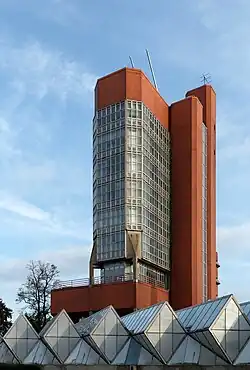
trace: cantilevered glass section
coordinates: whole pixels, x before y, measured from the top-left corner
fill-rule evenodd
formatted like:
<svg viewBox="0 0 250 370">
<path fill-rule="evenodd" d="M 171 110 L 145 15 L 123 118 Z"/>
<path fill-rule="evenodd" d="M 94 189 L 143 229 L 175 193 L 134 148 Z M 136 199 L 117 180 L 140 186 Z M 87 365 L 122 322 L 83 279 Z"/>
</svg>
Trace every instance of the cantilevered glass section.
<svg viewBox="0 0 250 370">
<path fill-rule="evenodd" d="M 128 100 L 104 108 L 96 112 L 94 119 L 93 138 L 93 235 L 95 254 L 95 264 L 101 268 L 103 281 L 107 282 L 122 276 L 134 276 L 127 236 L 129 232 L 140 234 L 140 252 L 137 279 L 164 287 L 168 284 L 167 273 L 170 269 L 170 136 L 168 131 L 147 107 L 142 102 Z"/>
<path fill-rule="evenodd" d="M 125 257 L 125 158 L 125 102 L 121 102 L 107 107 L 96 112 L 93 123 L 93 237 L 96 244 L 96 257 L 97 261 L 105 261 Z"/>
<path fill-rule="evenodd" d="M 170 136 L 168 131 L 147 107 L 143 104 L 142 140 L 142 176 L 143 192 L 142 198 L 143 202 L 142 225 L 143 232 L 142 239 L 142 253 L 143 259 L 166 270 L 170 270 Z M 159 279 L 163 279 L 163 276 L 159 277 Z M 133 107 L 131 111 L 133 114 Z"/>
</svg>

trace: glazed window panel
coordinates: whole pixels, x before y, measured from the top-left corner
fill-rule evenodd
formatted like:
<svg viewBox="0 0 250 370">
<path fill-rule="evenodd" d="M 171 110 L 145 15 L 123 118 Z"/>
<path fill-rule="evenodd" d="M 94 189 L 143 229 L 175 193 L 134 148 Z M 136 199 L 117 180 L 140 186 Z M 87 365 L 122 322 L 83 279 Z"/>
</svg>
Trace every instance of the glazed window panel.
<svg viewBox="0 0 250 370">
<path fill-rule="evenodd" d="M 163 268 L 170 269 L 170 138 L 168 132 L 148 109 L 144 106 L 143 113 L 143 202 L 144 206 L 143 211 L 143 241 L 142 250 L 143 258 Z"/>
<path fill-rule="evenodd" d="M 93 230 L 93 234 L 96 238 L 97 251 L 97 259 L 100 261 L 124 256 L 125 252 L 125 240 L 122 234 L 124 234 L 125 220 L 125 201 L 124 178 L 125 149 L 124 145 L 125 141 L 125 118 L 124 109 L 125 105 L 124 102 L 110 106 L 98 111 L 94 119 L 93 132 Z"/>
<path fill-rule="evenodd" d="M 115 228 L 116 232 L 128 229 L 143 230 L 142 241 L 142 258 L 165 269 L 170 269 L 170 138 L 168 132 L 142 102 L 130 101 L 121 103 L 115 104 L 98 112 L 94 121 L 93 146 L 93 211 L 95 215 L 93 222 L 94 234 L 99 237 L 97 245 L 99 260 L 124 256 L 124 242 L 120 242 L 119 249 L 117 240 L 112 236 Z"/>
<path fill-rule="evenodd" d="M 208 294 L 207 289 L 207 127 L 203 122 L 202 127 L 202 255 L 203 277 L 202 281 L 203 301 L 207 301 Z"/>
</svg>

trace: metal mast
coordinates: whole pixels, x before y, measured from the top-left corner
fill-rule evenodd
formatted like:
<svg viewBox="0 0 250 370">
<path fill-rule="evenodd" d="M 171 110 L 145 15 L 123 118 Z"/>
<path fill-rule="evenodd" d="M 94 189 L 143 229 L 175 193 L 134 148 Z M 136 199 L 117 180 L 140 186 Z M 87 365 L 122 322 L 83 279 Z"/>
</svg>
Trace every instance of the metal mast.
<svg viewBox="0 0 250 370">
<path fill-rule="evenodd" d="M 154 86 L 158 92 L 158 89 L 155 76 L 151 60 L 150 55 L 148 50 L 146 48 L 146 52 L 148 61 L 152 76 Z"/>
<path fill-rule="evenodd" d="M 134 68 L 134 64 L 131 56 L 129 56 L 130 64 L 131 62 L 131 67 Z"/>
</svg>

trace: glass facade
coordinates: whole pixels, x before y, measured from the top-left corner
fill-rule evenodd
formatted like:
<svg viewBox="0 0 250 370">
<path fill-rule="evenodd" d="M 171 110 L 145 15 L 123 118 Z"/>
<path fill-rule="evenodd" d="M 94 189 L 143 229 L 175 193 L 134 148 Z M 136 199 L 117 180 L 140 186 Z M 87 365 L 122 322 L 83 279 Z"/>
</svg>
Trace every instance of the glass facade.
<svg viewBox="0 0 250 370">
<path fill-rule="evenodd" d="M 147 260 L 156 265 L 168 270 L 170 269 L 170 137 L 169 133 L 150 111 L 144 105 L 143 110 L 143 224 L 142 247 L 142 253 L 143 259 Z"/>
<path fill-rule="evenodd" d="M 104 262 L 109 271 L 116 270 L 120 272 L 128 273 L 132 271 L 125 262 L 119 269 L 105 263 L 111 260 L 126 259 L 126 251 L 125 230 L 142 231 L 141 254 L 139 273 L 142 278 L 149 277 L 165 284 L 165 272 L 170 269 L 170 137 L 169 133 L 146 106 L 140 101 L 125 101 L 105 108 L 96 112 L 94 120 L 93 145 L 93 235 L 96 246 L 96 258 L 98 262 Z"/>
<path fill-rule="evenodd" d="M 164 271 L 162 271 L 152 266 L 146 265 L 145 263 L 141 262 L 139 264 L 139 280 L 148 283 L 153 283 L 158 286 L 163 287 L 167 287 L 167 279 L 166 272 Z"/>
<path fill-rule="evenodd" d="M 204 303 L 207 299 L 208 295 L 207 290 L 207 128 L 205 124 L 203 122 L 202 127 L 202 255 L 203 277 L 203 301 Z"/>
<path fill-rule="evenodd" d="M 104 261 L 125 257 L 125 250 L 124 246 L 125 242 L 125 103 L 121 102 L 98 111 L 94 119 L 93 140 L 93 237 L 97 247 L 97 261 Z"/>
<path fill-rule="evenodd" d="M 143 184 L 142 173 L 142 159 L 143 155 L 142 150 L 142 136 L 143 132 L 142 111 L 142 102 L 136 102 L 126 101 L 127 108 L 126 131 L 126 175 L 125 179 L 126 185 L 125 184 L 126 192 L 126 228 L 130 230 L 142 230 L 142 215 L 143 197 L 142 188 Z"/>
<path fill-rule="evenodd" d="M 101 279 L 102 283 L 108 283 L 118 281 L 128 281 L 133 279 L 133 265 L 130 264 L 125 261 L 114 261 L 110 263 L 106 263 L 104 268 L 101 271 Z"/>
</svg>

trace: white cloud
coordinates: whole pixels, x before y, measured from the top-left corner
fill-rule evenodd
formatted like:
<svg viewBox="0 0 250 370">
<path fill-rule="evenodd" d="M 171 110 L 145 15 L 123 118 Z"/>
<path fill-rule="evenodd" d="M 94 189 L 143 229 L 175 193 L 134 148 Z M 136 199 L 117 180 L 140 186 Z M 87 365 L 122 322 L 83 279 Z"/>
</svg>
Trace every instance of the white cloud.
<svg viewBox="0 0 250 370">
<path fill-rule="evenodd" d="M 163 60 L 171 63 L 175 62 L 179 69 L 193 78 L 204 72 L 211 73 L 213 84 L 217 93 L 217 189 L 217 211 L 218 217 L 217 244 L 221 266 L 220 273 L 221 284 L 220 289 L 220 294 L 235 293 L 240 300 L 245 300 L 249 299 L 248 287 L 250 283 L 249 266 L 247 261 L 250 260 L 250 206 L 249 199 L 250 177 L 249 169 L 250 157 L 250 133 L 249 118 L 250 110 L 248 101 L 249 89 L 248 72 L 250 60 L 249 38 L 250 32 L 249 16 L 250 10 L 250 1 L 239 0 L 236 8 L 233 0 L 227 1 L 227 12 L 223 2 L 212 0 L 195 0 L 190 2 L 192 21 L 185 18 L 189 24 L 185 24 L 185 33 L 181 27 L 173 35 L 170 55 L 162 53 Z"/>
<path fill-rule="evenodd" d="M 60 187 L 71 179 L 66 193 L 62 194 L 63 201 L 69 196 L 73 186 L 78 186 L 78 194 L 82 193 L 83 185 L 76 180 L 82 175 L 68 163 L 66 169 L 62 170 L 60 164 L 47 154 L 45 142 L 51 139 L 51 128 L 54 123 L 48 113 L 40 114 L 39 101 L 49 95 L 62 102 L 67 99 L 76 99 L 82 102 L 86 96 L 92 99 L 92 90 L 96 77 L 86 69 L 81 61 L 72 60 L 65 54 L 36 41 L 31 41 L 18 45 L 8 37 L 2 36 L 0 40 L 0 69 L 7 81 L 7 87 L 12 89 L 0 103 L 0 163 L 5 164 L 6 172 L 1 168 L 1 181 L 9 183 L 1 186 L 11 191 L 0 193 L 0 208 L 7 210 L 0 220 L 2 227 L 8 227 L 25 241 L 32 234 L 40 238 L 46 233 L 83 238 L 92 234 L 77 217 L 70 217 L 65 205 L 52 204 L 52 207 L 43 209 L 26 201 L 39 183 L 41 185 L 37 192 L 38 199 L 45 193 L 52 193 L 51 181 L 57 178 L 57 194 L 61 191 Z M 162 40 L 151 32 L 148 36 L 160 57 L 165 69 L 166 61 L 175 65 L 198 82 L 200 74 L 207 71 L 211 73 L 213 82 L 218 92 L 218 119 L 217 123 L 218 147 L 218 179 L 223 193 L 218 194 L 219 213 L 228 212 L 220 206 L 221 197 L 226 195 L 232 223 L 226 223 L 218 228 L 218 242 L 221 265 L 222 292 L 238 291 L 241 298 L 248 294 L 246 270 L 246 259 L 250 259 L 248 242 L 250 235 L 250 214 L 246 214 L 243 222 L 234 210 L 233 201 L 247 206 L 250 182 L 249 169 L 250 154 L 249 150 L 250 138 L 248 101 L 239 101 L 250 88 L 247 77 L 250 60 L 249 45 L 250 38 L 249 13 L 249 0 L 238 0 L 236 8 L 233 0 L 229 0 L 226 13 L 223 4 L 215 0 L 186 0 L 192 12 L 190 20 L 185 15 L 186 23 L 182 28 L 164 14 L 163 23 L 158 18 L 154 28 L 157 34 L 173 34 L 169 40 L 171 52 L 163 55 Z M 25 10 L 40 16 L 40 20 L 49 19 L 61 25 L 85 26 L 94 20 L 90 17 L 83 23 L 83 13 L 78 11 L 78 7 L 65 0 L 55 0 L 48 3 L 57 5 L 37 10 L 32 0 Z M 81 277 L 82 267 L 85 271 L 87 257 L 76 247 L 70 247 L 57 253 L 41 252 L 41 259 L 55 260 L 62 272 L 62 278 Z M 22 282 L 25 272 L 26 259 L 21 261 L 2 256 L 4 268 L 2 272 L 6 277 L 2 290 L 6 286 L 8 274 L 15 270 L 15 278 Z M 20 131 L 36 145 L 27 156 L 27 146 L 21 145 Z M 129 47 L 142 43 L 141 34 L 137 33 L 132 39 L 128 38 Z M 29 105 L 21 114 L 14 115 L 27 96 L 31 101 Z M 19 158 L 14 165 L 9 166 L 9 160 Z M 238 284 L 239 276 L 244 276 L 243 284 Z M 143 29 L 145 18 L 140 20 Z M 115 36 L 117 41 L 120 37 L 118 32 Z M 58 115 L 60 120 L 60 110 L 58 106 Z"/>
<path fill-rule="evenodd" d="M 30 17 L 34 17 L 40 21 L 44 22 L 48 25 L 55 24 L 60 27 L 74 29 L 78 28 L 82 31 L 83 28 L 87 28 L 96 24 L 96 20 L 92 17 L 88 17 L 87 12 L 81 11 L 77 5 L 75 1 L 61 0 L 44 0 L 43 7 L 37 6 L 37 3 L 32 0 L 19 1 L 18 3 L 14 3 L 8 0 L 1 0 L 1 8 L 13 9 L 13 8 L 17 11 L 24 12 L 30 16 Z M 84 8 L 85 10 L 85 3 Z"/>
<path fill-rule="evenodd" d="M 46 192 L 45 186 L 56 186 L 58 189 L 51 188 L 51 192 L 62 193 L 62 189 L 67 188 L 68 196 L 75 191 L 82 191 L 82 172 L 77 161 L 72 164 L 69 158 L 65 158 L 64 153 L 60 147 L 61 126 L 67 112 L 61 103 L 66 99 L 75 100 L 80 104 L 84 101 L 92 101 L 93 86 L 97 78 L 83 67 L 83 63 L 74 61 L 62 53 L 44 46 L 37 41 L 26 43 L 21 46 L 14 44 L 9 36 L 0 37 L 0 46 L 2 50 L 0 57 L 0 77 L 4 76 L 4 83 L 5 93 L 0 101 L 0 170 L 2 174 L 2 187 L 26 196 L 30 192 Z M 46 104 L 38 100 L 47 95 L 54 96 L 54 102 Z M 56 112 L 49 114 L 50 107 L 56 108 Z M 72 179 L 78 175 L 78 182 Z"/>
<path fill-rule="evenodd" d="M 14 310 L 21 308 L 15 305 L 15 295 L 18 288 L 25 279 L 26 273 L 25 266 L 30 259 L 42 259 L 56 264 L 61 272 L 61 279 L 81 278 L 87 275 L 86 269 L 88 257 L 85 246 L 72 247 L 70 243 L 87 243 L 91 236 L 91 220 L 85 219 L 82 213 L 74 212 L 75 206 L 66 202 L 74 192 L 74 187 L 81 187 L 80 175 L 77 163 L 71 163 L 70 159 L 64 156 L 64 147 L 57 148 L 53 141 L 53 149 L 48 151 L 50 142 L 53 138 L 55 126 L 58 131 L 58 124 L 66 112 L 61 103 L 66 99 L 82 101 L 86 98 L 92 98 L 92 87 L 95 82 L 95 76 L 87 72 L 81 64 L 70 60 L 62 53 L 44 47 L 36 42 L 16 47 L 7 37 L 0 45 L 2 49 L 0 57 L 0 79 L 3 75 L 5 93 L 0 101 L 0 169 L 1 175 L 0 198 L 0 231 L 1 243 L 5 246 L 2 250 L 0 278 L 1 288 L 1 295 Z M 51 118 L 47 111 L 49 105 L 42 106 L 41 99 L 47 95 L 53 96 L 56 109 L 56 116 Z M 22 259 L 12 257 L 23 255 Z M 64 244 L 69 242 L 67 249 Z M 48 250 L 49 246 L 55 252 Z M 61 152 L 57 157 L 57 150 Z"/>
<path fill-rule="evenodd" d="M 82 65 L 75 61 L 69 59 L 61 52 L 44 47 L 37 41 L 27 43 L 22 46 L 17 46 L 9 39 L 2 36 L 0 40 L 1 53 L 0 56 L 0 68 L 11 76 L 10 83 L 14 89 L 18 91 L 20 95 L 24 96 L 27 94 L 35 95 L 39 100 L 48 94 L 52 94 L 58 97 L 62 100 L 71 99 L 78 96 L 81 97 L 88 93 L 92 93 L 96 78 L 94 74 L 88 72 Z"/>
<path fill-rule="evenodd" d="M 48 221 L 50 218 L 50 214 L 35 206 L 19 199 L 13 197 L 9 195 L 4 192 L 0 192 L 0 208 L 1 208 L 8 211 L 16 213 L 21 216 L 29 218 L 34 220 L 41 221 Z"/>
<path fill-rule="evenodd" d="M 74 220 L 69 213 L 66 206 L 56 207 L 50 211 L 45 210 L 31 203 L 12 195 L 7 192 L 2 190 L 0 193 L 0 213 L 1 225 L 0 229 L 2 233 L 11 230 L 17 235 L 28 238 L 29 236 L 40 235 L 48 233 L 60 236 L 65 236 L 72 237 L 79 240 L 88 240 L 91 234 L 91 220 L 85 220 L 85 222 L 77 221 Z M 5 213 L 1 212 L 2 209 Z"/>
<path fill-rule="evenodd" d="M 200 23 L 203 27 L 204 43 L 204 48 L 206 51 L 206 58 L 203 62 L 210 66 L 210 71 L 214 77 L 214 80 L 223 84 L 224 88 L 228 88 L 231 92 L 236 93 L 236 89 L 240 89 L 237 94 L 242 94 L 243 90 L 249 93 L 249 84 L 247 79 L 248 71 L 248 66 L 250 62 L 250 53 L 249 49 L 250 35 L 249 15 L 250 11 L 250 3 L 246 0 L 238 0 L 236 8 L 234 1 L 230 0 L 227 5 L 227 9 L 226 13 L 224 3 L 218 1 L 204 0 L 195 3 L 194 9 Z M 200 55 L 197 49 L 197 56 L 202 63 L 203 54 L 202 52 Z"/>
<path fill-rule="evenodd" d="M 79 245 L 81 246 L 70 246 L 66 248 L 63 248 L 58 251 L 54 251 L 53 249 L 49 250 L 44 250 L 39 254 L 39 258 L 44 261 L 47 261 L 56 265 L 57 265 L 60 271 L 60 276 L 62 280 L 67 279 L 82 278 L 86 278 L 88 273 L 88 263 L 90 256 L 91 249 L 91 245 L 85 246 Z"/>
<path fill-rule="evenodd" d="M 73 245 L 64 246 L 63 248 L 54 250 L 52 245 L 50 249 L 46 249 L 42 251 L 37 250 L 32 257 L 33 260 L 40 260 L 54 264 L 58 267 L 60 273 L 59 280 L 85 279 L 88 278 L 88 263 L 91 247 L 82 245 L 72 246 Z M 22 310 L 22 305 L 16 305 L 15 302 L 16 294 L 19 287 L 25 282 L 28 272 L 26 267 L 31 258 L 27 257 L 20 259 L 7 257 L 4 255 L 0 255 L 1 261 L 0 277 L 1 293 L 1 297 L 7 304 L 10 308 L 14 309 L 14 317 L 16 317 L 17 313 Z"/>
<path fill-rule="evenodd" d="M 217 182 L 218 186 L 217 201 L 218 206 L 217 210 L 219 225 L 217 229 L 217 245 L 221 267 L 219 272 L 221 281 L 220 294 L 234 293 L 240 301 L 249 300 L 248 286 L 250 282 L 249 269 L 246 263 L 250 258 L 250 250 L 249 246 L 250 232 L 249 194 L 250 178 L 249 172 L 250 150 L 250 131 L 248 127 L 248 113 L 245 107 L 235 105 L 231 108 L 229 107 L 223 112 L 219 113 L 217 121 L 218 132 L 217 139 L 218 143 L 217 158 Z"/>
<path fill-rule="evenodd" d="M 39 233 L 45 232 L 60 235 L 71 236 L 80 240 L 87 239 L 91 233 L 88 220 L 83 225 L 83 221 L 74 215 L 69 218 L 69 209 L 64 209 L 64 201 L 76 192 L 81 196 L 84 187 L 82 183 L 83 175 L 79 168 L 77 163 L 71 163 L 70 158 L 65 157 L 59 141 L 58 146 L 52 142 L 54 133 L 57 141 L 60 133 L 59 123 L 65 113 L 61 103 L 63 99 L 79 99 L 80 103 L 87 95 L 92 98 L 92 88 L 95 81 L 95 76 L 87 72 L 81 63 L 76 62 L 60 52 L 47 48 L 36 42 L 27 43 L 21 46 L 16 46 L 8 37 L 0 38 L 0 44 L 2 51 L 0 58 L 0 72 L 4 77 L 6 92 L 0 103 L 0 169 L 1 173 L 0 202 L 0 209 L 5 210 L 5 213 L 1 212 L 1 223 L 13 228 L 20 235 L 33 235 L 35 231 Z M 45 110 L 41 110 L 42 101 L 38 100 L 48 94 L 54 96 L 57 109 L 56 116 L 51 118 L 46 110 L 51 105 L 46 105 Z M 46 204 L 43 209 L 23 200 L 29 198 L 38 199 Z M 48 204 L 57 211 L 47 211 Z M 15 91 L 8 89 L 10 86 L 15 87 Z M 61 208 L 60 217 L 57 210 Z M 8 189 L 7 193 L 4 189 Z"/>
<path fill-rule="evenodd" d="M 57 266 L 60 272 L 60 279 L 63 280 L 78 278 L 83 278 L 87 277 L 88 269 L 87 270 L 89 256 L 90 256 L 91 247 L 82 245 L 73 246 L 69 245 L 69 246 L 54 250 L 52 245 L 50 249 L 45 249 L 41 251 L 37 250 L 32 256 L 32 260 L 40 260 L 54 264 Z M 31 258 L 27 257 L 19 259 L 7 257 L 5 255 L 1 255 L 1 261 L 0 282 L 2 288 L 2 284 L 14 283 L 19 284 L 23 283 L 27 274 L 26 267 Z M 16 274 L 12 274 L 14 270 Z"/>
</svg>

